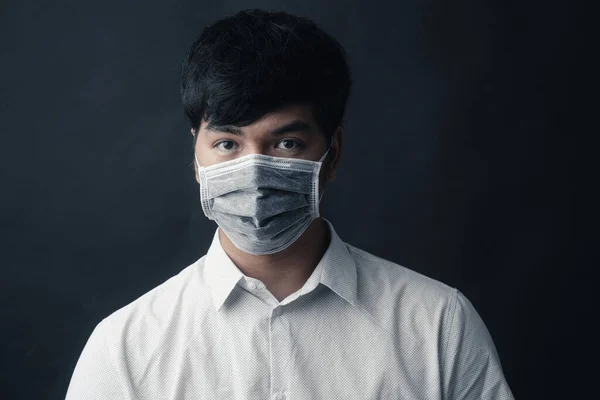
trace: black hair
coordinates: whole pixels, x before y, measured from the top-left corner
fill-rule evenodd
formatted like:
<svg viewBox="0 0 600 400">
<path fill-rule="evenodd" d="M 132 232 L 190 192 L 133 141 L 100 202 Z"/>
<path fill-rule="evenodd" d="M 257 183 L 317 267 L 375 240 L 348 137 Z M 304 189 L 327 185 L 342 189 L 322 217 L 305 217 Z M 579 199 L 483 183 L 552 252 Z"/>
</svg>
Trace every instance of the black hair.
<svg viewBox="0 0 600 400">
<path fill-rule="evenodd" d="M 213 126 L 233 125 L 244 126 L 252 123 L 266 114 L 289 104 L 308 104 L 312 106 L 315 119 L 329 142 L 337 127 L 341 125 L 351 85 L 350 72 L 345 51 L 339 42 L 321 29 L 311 20 L 281 12 L 271 12 L 254 9 L 241 11 L 204 28 L 200 35 L 192 45 L 181 66 L 181 93 L 183 106 L 192 128 L 198 132 L 202 118 Z"/>
</svg>

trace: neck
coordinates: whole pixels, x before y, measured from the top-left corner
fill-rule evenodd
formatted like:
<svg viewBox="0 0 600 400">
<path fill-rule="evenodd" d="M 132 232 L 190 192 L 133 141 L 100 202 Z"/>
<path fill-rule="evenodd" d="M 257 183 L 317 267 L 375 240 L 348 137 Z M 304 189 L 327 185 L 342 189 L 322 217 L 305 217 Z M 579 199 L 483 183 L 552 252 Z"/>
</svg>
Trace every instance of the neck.
<svg viewBox="0 0 600 400">
<path fill-rule="evenodd" d="M 259 280 L 264 283 L 272 294 L 280 301 L 303 286 L 314 270 L 316 266 L 323 256 L 330 242 L 330 232 L 325 222 L 320 218 L 315 218 L 304 233 L 291 245 L 283 251 L 268 255 L 254 255 L 243 252 L 236 247 L 219 227 L 219 239 L 224 250 L 234 263 L 245 275 Z"/>
</svg>

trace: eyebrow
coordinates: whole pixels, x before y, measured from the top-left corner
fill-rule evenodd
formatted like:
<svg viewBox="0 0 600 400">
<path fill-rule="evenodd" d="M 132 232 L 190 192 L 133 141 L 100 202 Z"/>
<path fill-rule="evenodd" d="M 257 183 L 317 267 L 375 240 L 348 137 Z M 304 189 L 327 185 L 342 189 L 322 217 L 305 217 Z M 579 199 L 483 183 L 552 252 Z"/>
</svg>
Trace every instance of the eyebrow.
<svg viewBox="0 0 600 400">
<path fill-rule="evenodd" d="M 300 120 L 297 120 L 275 129 L 270 132 L 271 135 L 280 135 L 292 132 L 306 132 L 312 130 L 312 127 L 307 123 Z M 230 125 L 223 125 L 219 126 L 208 124 L 205 128 L 206 133 L 228 133 L 241 136 L 245 133 L 238 127 Z"/>
</svg>

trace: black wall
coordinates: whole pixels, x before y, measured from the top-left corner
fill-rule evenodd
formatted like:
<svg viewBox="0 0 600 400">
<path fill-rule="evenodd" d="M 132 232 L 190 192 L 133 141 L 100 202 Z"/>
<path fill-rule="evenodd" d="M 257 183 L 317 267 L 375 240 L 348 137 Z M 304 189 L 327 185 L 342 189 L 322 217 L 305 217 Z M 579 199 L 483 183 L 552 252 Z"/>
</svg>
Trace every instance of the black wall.
<svg viewBox="0 0 600 400">
<path fill-rule="evenodd" d="M 0 226 L 1 260 L 0 399 L 62 399 L 76 362 L 91 331 L 100 320 L 179 272 L 206 252 L 216 226 L 203 215 L 193 171 L 192 139 L 180 105 L 178 74 L 181 60 L 204 25 L 242 8 L 281 9 L 310 17 L 339 39 L 349 53 L 355 84 L 347 111 L 345 144 L 338 179 L 325 191 L 325 212 L 344 241 L 459 288 L 473 302 L 492 334 L 510 385 L 517 399 L 579 398 L 584 386 L 567 382 L 584 370 L 581 363 L 567 362 L 574 344 L 566 335 L 579 326 L 584 311 L 569 301 L 580 289 L 570 282 L 577 266 L 592 263 L 583 249 L 589 237 L 582 233 L 588 202 L 579 195 L 579 181 L 595 176 L 571 178 L 576 166 L 575 136 L 566 128 L 564 115 L 571 77 L 568 71 L 574 42 L 567 34 L 569 19 L 565 4 L 482 0 L 377 2 L 353 0 L 243 1 L 18 1 L 2 2 L 0 26 L 1 63 Z"/>
</svg>

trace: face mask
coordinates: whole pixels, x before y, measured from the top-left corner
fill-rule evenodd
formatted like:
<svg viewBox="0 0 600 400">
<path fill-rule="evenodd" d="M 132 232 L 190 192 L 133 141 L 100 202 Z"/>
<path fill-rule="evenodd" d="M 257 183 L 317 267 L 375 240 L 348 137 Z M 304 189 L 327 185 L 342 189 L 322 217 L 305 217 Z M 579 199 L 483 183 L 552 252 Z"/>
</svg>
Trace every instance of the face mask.
<svg viewBox="0 0 600 400">
<path fill-rule="evenodd" d="M 297 240 L 315 218 L 319 217 L 319 175 L 323 161 L 328 154 L 329 149 L 318 162 L 292 158 L 273 157 L 260 154 L 252 154 L 229 161 L 201 168 L 196 158 L 198 171 L 202 209 L 208 218 L 215 221 L 237 248 L 249 254 L 258 255 L 272 254 L 284 250 Z"/>
</svg>

